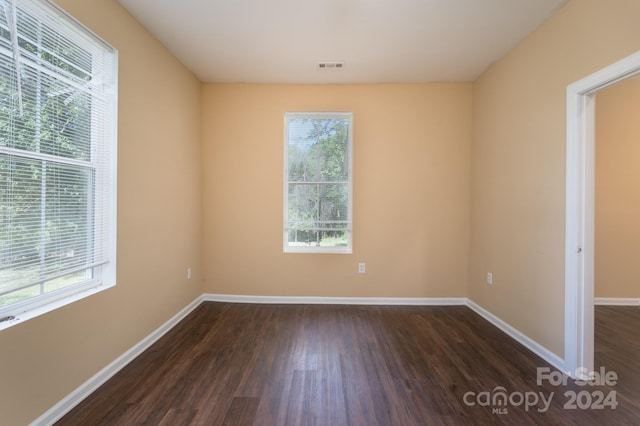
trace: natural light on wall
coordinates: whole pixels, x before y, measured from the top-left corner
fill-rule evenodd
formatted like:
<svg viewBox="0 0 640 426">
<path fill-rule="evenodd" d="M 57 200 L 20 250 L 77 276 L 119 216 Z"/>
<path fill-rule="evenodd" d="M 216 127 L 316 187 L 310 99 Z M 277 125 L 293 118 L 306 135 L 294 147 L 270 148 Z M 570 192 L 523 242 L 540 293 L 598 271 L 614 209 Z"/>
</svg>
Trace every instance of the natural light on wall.
<svg viewBox="0 0 640 426">
<path fill-rule="evenodd" d="M 117 51 L 50 2 L 25 0 L 18 1 L 0 0 L 0 328 L 50 310 L 115 284 L 115 245 L 117 66 Z"/>
<path fill-rule="evenodd" d="M 284 252 L 336 253 L 352 253 L 352 113 L 285 113 L 285 124 Z"/>
</svg>

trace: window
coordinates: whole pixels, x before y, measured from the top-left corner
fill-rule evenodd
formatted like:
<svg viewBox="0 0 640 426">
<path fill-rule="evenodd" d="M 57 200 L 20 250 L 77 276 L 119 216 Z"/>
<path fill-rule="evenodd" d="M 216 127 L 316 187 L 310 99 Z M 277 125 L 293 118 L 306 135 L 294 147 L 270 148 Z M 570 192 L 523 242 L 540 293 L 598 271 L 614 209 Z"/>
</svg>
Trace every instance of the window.
<svg viewBox="0 0 640 426">
<path fill-rule="evenodd" d="M 117 65 L 117 52 L 50 2 L 29 0 L 0 0 L 0 329 L 9 323 L 37 315 L 115 284 L 115 245 Z"/>
<path fill-rule="evenodd" d="M 343 253 L 351 253 L 352 249 L 352 113 L 285 113 L 285 136 L 284 245 L 284 252 Z"/>
</svg>

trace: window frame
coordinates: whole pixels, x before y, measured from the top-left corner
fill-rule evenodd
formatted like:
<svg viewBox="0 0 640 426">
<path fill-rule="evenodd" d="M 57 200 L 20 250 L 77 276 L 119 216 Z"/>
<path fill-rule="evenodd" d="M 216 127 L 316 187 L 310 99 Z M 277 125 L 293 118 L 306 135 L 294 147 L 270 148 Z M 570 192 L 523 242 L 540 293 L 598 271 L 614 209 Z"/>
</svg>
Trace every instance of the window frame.
<svg viewBox="0 0 640 426">
<path fill-rule="evenodd" d="M 22 0 L 20 7 L 33 19 L 46 25 L 53 21 L 59 22 L 64 26 L 55 29 L 70 39 L 74 45 L 86 50 L 93 59 L 97 55 L 104 55 L 108 60 L 99 68 L 92 69 L 92 75 L 104 80 L 104 112 L 99 118 L 95 108 L 89 109 L 90 121 L 95 124 L 97 120 L 105 120 L 100 132 L 95 132 L 96 126 L 92 125 L 90 134 L 91 166 L 96 170 L 94 183 L 88 191 L 87 208 L 92 212 L 89 217 L 91 222 L 93 245 L 100 246 L 104 255 L 104 261 L 96 264 L 89 264 L 81 271 L 87 271 L 85 278 L 78 282 L 61 288 L 0 307 L 0 330 L 2 330 L 105 290 L 116 285 L 117 187 L 118 54 L 117 50 L 50 0 L 39 2 Z M 5 152 L 11 159 L 12 151 L 16 151 L 19 158 L 36 159 L 42 154 L 28 151 L 22 152 L 8 147 Z M 105 161 L 95 160 L 93 154 L 98 145 L 104 152 Z M 57 162 L 53 157 L 43 161 L 50 161 L 54 164 L 62 164 L 66 161 Z M 94 195 L 102 193 L 107 194 L 101 197 Z"/>
<path fill-rule="evenodd" d="M 284 156 L 283 225 L 283 253 L 289 253 L 353 254 L 353 112 L 285 112 L 284 117 Z M 321 246 L 317 245 L 301 246 L 294 246 L 289 244 L 289 186 L 291 182 L 289 180 L 289 121 L 293 119 L 339 119 L 348 121 L 347 143 L 348 169 L 348 179 L 347 226 L 345 230 L 347 235 L 347 242 L 346 246 Z"/>
</svg>

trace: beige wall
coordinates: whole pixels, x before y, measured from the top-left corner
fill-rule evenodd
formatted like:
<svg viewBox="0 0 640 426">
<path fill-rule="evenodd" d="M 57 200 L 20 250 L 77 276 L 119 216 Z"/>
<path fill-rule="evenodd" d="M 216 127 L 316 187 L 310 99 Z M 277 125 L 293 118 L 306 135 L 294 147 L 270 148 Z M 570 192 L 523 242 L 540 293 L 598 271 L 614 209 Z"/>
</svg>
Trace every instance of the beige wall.
<svg viewBox="0 0 640 426">
<path fill-rule="evenodd" d="M 501 60 L 494 64 L 474 85 L 474 103 L 472 161 L 472 192 L 469 295 L 476 302 L 558 355 L 563 357 L 564 289 L 565 139 L 565 93 L 568 85 L 640 49 L 640 25 L 636 22 L 640 12 L 640 3 L 636 0 L 573 0 Z M 486 272 L 493 272 L 493 286 L 486 285 Z"/>
<path fill-rule="evenodd" d="M 203 93 L 204 237 L 205 292 L 249 295 L 367 297 L 453 297 L 466 295 L 469 213 L 469 163 L 471 112 L 471 84 L 301 86 L 295 85 L 205 85 Z M 283 254 L 282 243 L 283 202 L 283 116 L 285 111 L 352 111 L 354 119 L 354 244 L 353 254 Z M 366 275 L 357 274 L 357 262 L 367 262 Z"/>
<path fill-rule="evenodd" d="M 623 82 L 597 93 L 596 98 L 596 188 L 595 227 L 595 297 L 628 298 L 640 298 L 640 265 L 637 256 L 640 239 L 640 124 L 639 116 L 640 106 L 640 78 Z"/>
<path fill-rule="evenodd" d="M 35 419 L 116 358 L 178 312 L 202 293 L 201 248 L 201 187 L 199 98 L 201 84 L 113 0 L 61 0 L 59 4 L 119 50 L 119 129 L 118 260 L 117 286 L 102 293 L 0 332 L 0 423 L 4 425 L 23 425 Z M 187 266 L 193 266 L 194 278 L 186 281 Z"/>
</svg>

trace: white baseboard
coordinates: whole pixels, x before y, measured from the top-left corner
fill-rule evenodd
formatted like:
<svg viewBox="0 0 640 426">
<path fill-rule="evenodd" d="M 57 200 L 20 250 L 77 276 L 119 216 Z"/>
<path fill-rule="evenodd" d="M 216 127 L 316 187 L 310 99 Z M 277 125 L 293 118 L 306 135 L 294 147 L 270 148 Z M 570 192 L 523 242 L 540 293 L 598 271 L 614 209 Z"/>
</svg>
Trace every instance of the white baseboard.
<svg viewBox="0 0 640 426">
<path fill-rule="evenodd" d="M 610 298 L 596 297 L 593 304 L 598 305 L 622 306 L 640 306 L 640 299 L 634 298 Z"/>
<path fill-rule="evenodd" d="M 199 297 L 146 337 L 139 342 L 76 389 L 66 397 L 51 408 L 31 423 L 32 426 L 48 425 L 52 425 L 70 411 L 103 384 L 142 353 L 176 325 L 203 302 L 203 295 Z"/>
<path fill-rule="evenodd" d="M 169 320 L 80 386 L 38 418 L 31 423 L 31 426 L 52 425 L 148 348 L 176 325 L 204 301 L 234 303 L 273 304 L 335 304 L 358 305 L 393 305 L 416 306 L 467 306 L 485 319 L 556 368 L 561 371 L 565 361 L 499 318 L 467 298 L 388 298 L 376 297 L 372 298 L 332 297 L 294 297 L 203 294 Z"/>
<path fill-rule="evenodd" d="M 564 360 L 560 357 L 524 334 L 501 319 L 475 303 L 474 301 L 468 300 L 467 306 L 515 340 L 537 355 L 560 371 L 564 371 Z"/>
<path fill-rule="evenodd" d="M 403 305 L 426 306 L 443 306 L 466 305 L 468 299 L 464 298 L 397 298 L 375 297 L 335 297 L 273 296 L 237 295 L 215 294 L 203 294 L 204 301 L 234 303 L 273 304 L 334 304 L 357 305 Z"/>
</svg>

